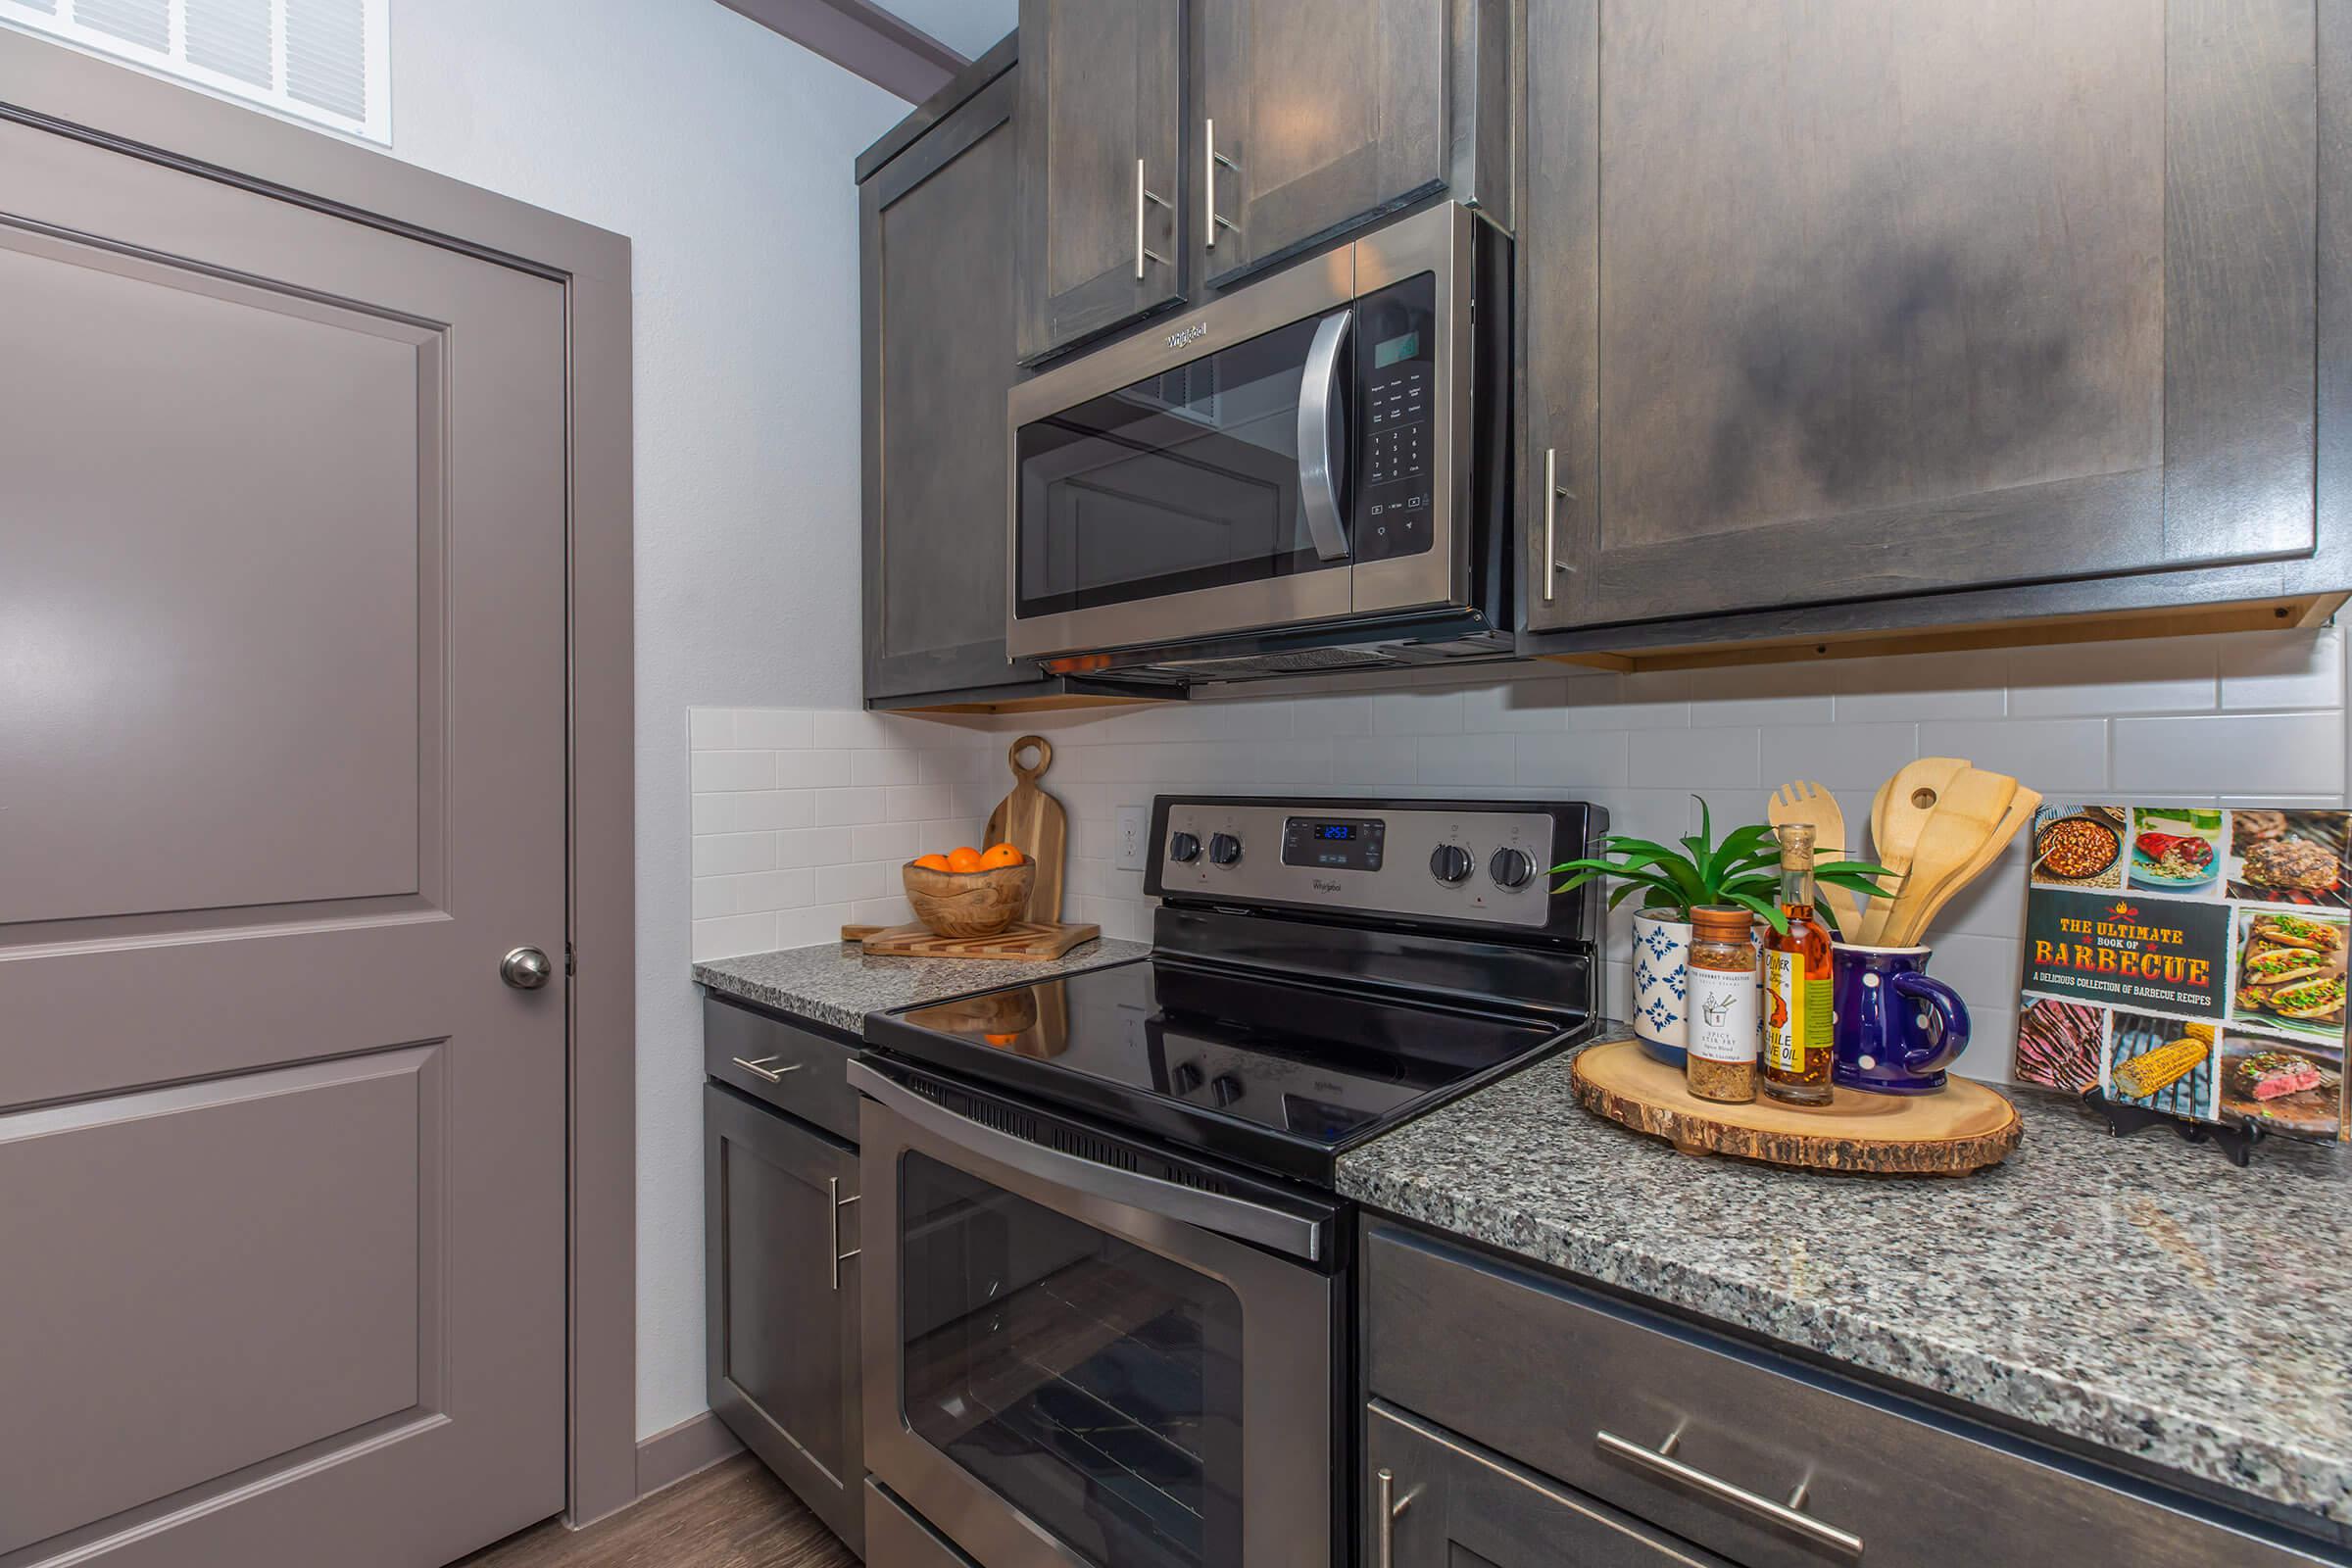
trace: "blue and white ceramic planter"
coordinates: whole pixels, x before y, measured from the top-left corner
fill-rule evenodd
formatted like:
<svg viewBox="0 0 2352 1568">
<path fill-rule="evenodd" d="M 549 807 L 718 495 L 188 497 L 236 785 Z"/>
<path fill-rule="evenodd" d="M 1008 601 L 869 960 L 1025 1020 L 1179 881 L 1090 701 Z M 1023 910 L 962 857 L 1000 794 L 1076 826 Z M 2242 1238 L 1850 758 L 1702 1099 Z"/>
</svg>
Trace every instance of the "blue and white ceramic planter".
<svg viewBox="0 0 2352 1568">
<path fill-rule="evenodd" d="M 1666 910 L 1642 910 L 1633 917 L 1631 1024 L 1645 1050 L 1658 1059 L 1679 1067 L 1685 1061 L 1688 1030 L 1688 988 L 1687 963 L 1691 933 L 1690 924 Z"/>
</svg>

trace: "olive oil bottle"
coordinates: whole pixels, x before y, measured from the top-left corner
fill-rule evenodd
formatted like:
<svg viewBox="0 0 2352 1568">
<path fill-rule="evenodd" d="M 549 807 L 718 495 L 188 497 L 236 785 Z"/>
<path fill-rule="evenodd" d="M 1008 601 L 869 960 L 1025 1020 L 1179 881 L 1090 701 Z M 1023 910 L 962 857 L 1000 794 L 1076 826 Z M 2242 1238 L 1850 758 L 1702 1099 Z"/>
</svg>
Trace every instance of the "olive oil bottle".
<svg viewBox="0 0 2352 1568">
<path fill-rule="evenodd" d="M 1769 1098 L 1796 1105 L 1826 1105 L 1832 1101 L 1832 935 L 1815 912 L 1814 850 L 1815 828 L 1809 824 L 1791 824 L 1779 828 L 1781 884 L 1777 901 L 1787 918 L 1787 933 L 1764 927 L 1764 1007 L 1762 1087 Z"/>
</svg>

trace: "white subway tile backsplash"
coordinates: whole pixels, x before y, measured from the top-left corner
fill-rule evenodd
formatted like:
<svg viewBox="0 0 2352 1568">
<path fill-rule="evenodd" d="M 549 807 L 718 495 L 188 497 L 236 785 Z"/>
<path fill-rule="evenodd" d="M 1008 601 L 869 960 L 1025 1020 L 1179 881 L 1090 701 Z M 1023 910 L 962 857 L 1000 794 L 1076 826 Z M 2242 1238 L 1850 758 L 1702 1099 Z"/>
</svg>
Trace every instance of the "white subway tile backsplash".
<svg viewBox="0 0 2352 1568">
<path fill-rule="evenodd" d="M 2337 627 L 2324 629 L 2251 633 L 2216 639 L 2220 659 L 2221 706 L 2224 710 L 2272 709 L 2334 709 L 2343 706 L 2344 655 Z"/>
<path fill-rule="evenodd" d="M 2242 794 L 2339 794 L 2344 787 L 2346 758 L 2341 712 L 2329 715 L 2239 714 L 2167 718 L 2131 718 L 2114 720 L 2114 789 L 2143 795 L 2168 790 Z"/>
<path fill-rule="evenodd" d="M 764 790 L 776 787 L 776 754 L 768 751 L 721 750 L 694 753 L 690 768 L 691 787 L 700 792 Z"/>
<path fill-rule="evenodd" d="M 1063 917 L 1098 922 L 1109 936 L 1149 941 L 1152 917 L 1140 873 L 1114 867 L 1114 810 L 1170 791 L 1587 799 L 1609 810 L 1611 830 L 1670 842 L 1698 824 L 1693 793 L 1706 795 L 1720 829 L 1759 817 L 1774 785 L 1810 778 L 1831 789 L 1857 829 L 1877 784 L 1914 756 L 1954 755 L 2011 773 L 2052 798 L 2154 798 L 2190 803 L 2341 805 L 2346 783 L 2344 639 L 2333 628 L 2156 642 L 1919 655 L 1628 676 L 1557 665 L 1508 678 L 1392 691 L 1275 696 L 950 721 L 846 710 L 690 709 L 694 953 L 707 957 L 831 941 L 843 924 L 908 920 L 898 867 L 918 854 L 982 842 L 983 816 L 1011 785 L 1004 751 L 1016 734 L 1044 734 L 1056 752 L 1043 785 L 1064 803 L 1072 828 Z M 1977 1031 L 1961 1071 L 1995 1079 L 2007 1072 L 2025 881 L 2022 844 L 1948 906 L 1937 927 L 1934 970 L 1968 997 Z M 1604 1005 L 1627 1006 L 1629 906 L 1611 913 L 1602 967 Z"/>
<path fill-rule="evenodd" d="M 2008 773 L 2052 798 L 2072 792 L 2095 792 L 2107 789 L 2107 724 L 2100 718 L 1982 721 L 1929 721 L 1919 725 L 1918 756 L 1965 758 L 1982 768 Z"/>
<path fill-rule="evenodd" d="M 1754 728 L 1640 730 L 1632 735 L 1629 773 L 1633 786 L 1652 788 L 1683 787 L 1704 791 L 1709 788 L 1754 786 L 1760 782 L 1759 734 Z"/>
<path fill-rule="evenodd" d="M 1835 790 L 1851 788 L 1871 791 L 1919 754 L 1919 725 L 1909 723 L 1842 723 L 1766 727 L 1761 733 L 1761 782 L 1768 787 L 1807 779 Z"/>
<path fill-rule="evenodd" d="M 2088 643 L 2012 650 L 2007 659 L 2010 717 L 2207 711 L 2216 706 L 2217 656 L 2212 640 L 2196 637 L 2155 642 Z"/>
<path fill-rule="evenodd" d="M 734 746 L 780 751 L 808 749 L 812 743 L 814 712 L 808 710 L 747 709 L 734 712 Z"/>
</svg>

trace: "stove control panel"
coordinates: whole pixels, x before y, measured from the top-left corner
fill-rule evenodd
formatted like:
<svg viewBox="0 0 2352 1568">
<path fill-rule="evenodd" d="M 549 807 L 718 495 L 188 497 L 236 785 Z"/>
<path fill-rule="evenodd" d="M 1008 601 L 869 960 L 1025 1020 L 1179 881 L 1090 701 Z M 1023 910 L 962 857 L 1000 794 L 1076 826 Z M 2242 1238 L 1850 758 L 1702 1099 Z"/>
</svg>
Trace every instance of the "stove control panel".
<svg viewBox="0 0 2352 1568">
<path fill-rule="evenodd" d="M 1606 819 L 1594 808 L 1509 802 L 1297 802 L 1170 797 L 1157 802 L 1150 891 L 1174 899 L 1329 908 L 1369 916 L 1430 917 L 1520 927 L 1544 927 L 1554 919 L 1545 869 L 1587 852 L 1579 837 L 1597 837 Z M 1592 823 L 1582 835 L 1562 824 Z"/>
</svg>

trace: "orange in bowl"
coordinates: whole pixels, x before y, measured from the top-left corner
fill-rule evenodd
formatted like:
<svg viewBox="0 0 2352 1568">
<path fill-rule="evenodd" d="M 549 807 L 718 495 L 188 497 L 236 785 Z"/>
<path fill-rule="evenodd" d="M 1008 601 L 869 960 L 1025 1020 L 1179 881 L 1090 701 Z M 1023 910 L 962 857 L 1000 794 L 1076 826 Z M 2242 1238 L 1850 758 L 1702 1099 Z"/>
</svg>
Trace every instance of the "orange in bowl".
<svg viewBox="0 0 2352 1568">
<path fill-rule="evenodd" d="M 957 873 L 968 873 L 985 869 L 980 852 L 968 846 L 958 846 L 947 855 L 947 870 Z"/>
<path fill-rule="evenodd" d="M 951 866 L 946 856 L 936 853 L 929 853 L 919 857 L 911 863 L 925 869 L 944 873 L 951 871 Z"/>
<path fill-rule="evenodd" d="M 977 869 L 994 869 L 1021 864 L 1026 858 L 1016 847 L 1008 843 L 1001 842 L 990 847 L 980 855 Z"/>
</svg>

